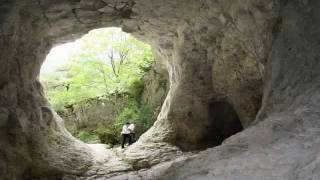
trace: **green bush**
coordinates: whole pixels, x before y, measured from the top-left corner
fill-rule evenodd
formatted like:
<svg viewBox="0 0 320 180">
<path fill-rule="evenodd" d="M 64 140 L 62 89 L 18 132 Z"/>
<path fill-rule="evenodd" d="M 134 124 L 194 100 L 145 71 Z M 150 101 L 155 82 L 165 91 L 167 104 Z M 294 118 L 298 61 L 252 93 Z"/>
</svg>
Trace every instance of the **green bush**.
<svg viewBox="0 0 320 180">
<path fill-rule="evenodd" d="M 137 124 L 137 133 L 139 136 L 148 130 L 153 124 L 156 119 L 156 116 L 154 116 L 154 109 L 147 105 L 142 105 L 139 109 L 138 117 L 135 123 Z"/>
<path fill-rule="evenodd" d="M 98 135 L 97 137 L 96 133 L 88 131 L 89 130 L 82 130 L 84 129 L 80 130 L 73 135 L 82 141 L 88 143 L 97 143 L 99 142 Z"/>
<path fill-rule="evenodd" d="M 132 98 L 137 101 L 140 101 L 141 95 L 143 91 L 144 85 L 143 81 L 141 79 L 137 79 L 135 80 L 129 84 L 128 91 L 128 92 L 131 97 Z"/>
<path fill-rule="evenodd" d="M 139 105 L 136 101 L 132 101 L 125 107 L 124 107 L 117 117 L 114 123 L 119 132 L 120 132 L 123 125 L 127 122 L 134 123 L 136 126 L 136 136 L 138 137 L 150 128 L 153 124 L 156 119 L 154 115 L 154 109 L 149 106 L 145 105 Z"/>
<path fill-rule="evenodd" d="M 120 133 L 116 128 L 114 125 L 99 125 L 99 127 L 96 131 L 97 134 L 101 143 L 107 144 L 111 144 L 109 145 L 113 146 L 119 143 L 120 141 Z"/>
<path fill-rule="evenodd" d="M 113 124 L 105 125 L 106 124 L 101 124 L 97 127 L 100 127 L 95 131 L 101 143 L 109 144 L 112 146 L 121 143 L 122 138 L 121 135 L 122 126 L 127 122 L 135 123 L 136 127 L 136 137 L 138 137 L 150 128 L 154 122 L 156 118 L 154 115 L 153 108 L 150 107 L 146 105 L 141 106 L 140 107 L 138 102 L 134 99 L 130 99 L 126 106 L 122 109 L 114 121 Z"/>
<path fill-rule="evenodd" d="M 114 124 L 117 129 L 121 129 L 123 125 L 124 124 L 129 121 L 129 122 L 133 122 L 137 119 L 138 119 L 139 108 L 139 104 L 133 99 L 130 99 L 126 106 L 124 106 L 116 118 L 114 122 Z"/>
</svg>

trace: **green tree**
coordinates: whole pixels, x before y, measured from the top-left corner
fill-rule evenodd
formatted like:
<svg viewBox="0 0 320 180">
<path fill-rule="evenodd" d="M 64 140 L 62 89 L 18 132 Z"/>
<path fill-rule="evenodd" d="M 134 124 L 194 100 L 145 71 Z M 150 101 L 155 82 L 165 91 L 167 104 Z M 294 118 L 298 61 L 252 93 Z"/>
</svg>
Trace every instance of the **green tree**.
<svg viewBox="0 0 320 180">
<path fill-rule="evenodd" d="M 42 80 L 45 86 L 47 94 L 50 102 L 55 108 L 60 109 L 64 106 L 70 104 L 94 97 L 106 95 L 113 95 L 116 103 L 118 94 L 125 93 L 131 93 L 128 91 L 132 90 L 132 86 L 138 82 L 154 61 L 150 46 L 139 41 L 130 35 L 121 31 L 118 29 L 113 29 L 109 30 L 105 29 L 98 29 L 90 32 L 78 41 L 80 45 L 80 50 L 69 59 L 63 73 L 57 72 L 58 76 L 51 75 Z"/>
</svg>

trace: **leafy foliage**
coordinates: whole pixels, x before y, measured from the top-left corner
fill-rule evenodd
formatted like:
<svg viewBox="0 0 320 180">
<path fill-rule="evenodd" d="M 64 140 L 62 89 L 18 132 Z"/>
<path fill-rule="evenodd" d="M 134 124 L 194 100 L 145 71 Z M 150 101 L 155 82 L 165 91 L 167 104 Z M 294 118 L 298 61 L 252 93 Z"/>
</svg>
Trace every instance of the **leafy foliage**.
<svg viewBox="0 0 320 180">
<path fill-rule="evenodd" d="M 47 74 L 42 77 L 42 82 L 45 86 L 45 89 L 50 102 L 55 109 L 59 109 L 68 104 L 73 104 L 82 100 L 99 96 L 124 93 L 130 93 L 133 86 L 137 85 L 140 81 L 145 72 L 151 65 L 154 61 L 150 46 L 137 40 L 133 37 L 117 29 L 108 30 L 102 29 L 91 31 L 91 32 L 76 42 L 80 44 L 80 50 L 69 59 L 66 67 L 60 69 L 54 74 Z"/>
<path fill-rule="evenodd" d="M 83 141 L 89 143 L 98 143 L 100 140 L 97 134 L 96 133 L 96 132 L 84 129 L 80 130 L 78 130 L 73 133 L 74 136 Z"/>
<path fill-rule="evenodd" d="M 112 124 L 111 125 L 103 126 L 99 126 L 99 127 L 96 131 L 96 133 L 98 136 L 101 143 L 110 144 L 112 146 L 116 145 L 116 144 L 120 143 L 120 138 L 121 138 L 119 134 L 119 130 Z"/>
</svg>

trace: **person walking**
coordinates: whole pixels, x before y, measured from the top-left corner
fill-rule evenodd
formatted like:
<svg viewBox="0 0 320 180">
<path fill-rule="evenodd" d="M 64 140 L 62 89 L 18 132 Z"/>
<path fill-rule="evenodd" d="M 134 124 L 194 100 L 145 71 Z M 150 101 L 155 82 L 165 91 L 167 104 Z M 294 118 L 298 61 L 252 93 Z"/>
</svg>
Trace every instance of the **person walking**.
<svg viewBox="0 0 320 180">
<path fill-rule="evenodd" d="M 124 124 L 122 128 L 121 135 L 122 133 L 122 147 L 123 149 L 126 141 L 126 139 L 128 139 L 129 146 L 132 142 L 131 141 L 131 137 L 129 127 L 130 123 L 128 122 Z"/>
<path fill-rule="evenodd" d="M 131 140 L 131 144 L 135 142 L 135 124 L 133 123 L 131 123 L 128 128 L 130 132 Z"/>
</svg>

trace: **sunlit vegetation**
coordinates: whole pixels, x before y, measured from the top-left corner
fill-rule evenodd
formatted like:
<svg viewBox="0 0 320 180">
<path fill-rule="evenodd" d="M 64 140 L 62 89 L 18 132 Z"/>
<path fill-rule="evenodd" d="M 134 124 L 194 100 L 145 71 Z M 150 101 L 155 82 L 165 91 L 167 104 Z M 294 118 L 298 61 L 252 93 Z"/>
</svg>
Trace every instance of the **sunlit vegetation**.
<svg viewBox="0 0 320 180">
<path fill-rule="evenodd" d="M 80 44 L 80 50 L 72 55 L 68 60 L 68 63 L 59 68 L 53 73 L 48 73 L 42 74 L 41 79 L 48 99 L 50 103 L 57 112 L 62 115 L 71 107 L 80 103 L 87 103 L 91 100 L 97 98 L 111 99 L 116 106 L 120 97 L 126 99 L 126 104 L 121 106 L 117 111 L 117 115 L 113 122 L 101 122 L 98 127 L 89 129 L 75 126 L 67 127 L 72 134 L 77 137 L 86 142 L 99 142 L 113 144 L 119 143 L 120 135 L 120 130 L 123 123 L 129 119 L 137 124 L 138 128 L 138 135 L 141 134 L 149 128 L 155 120 L 154 109 L 140 102 L 141 95 L 144 86 L 142 79 L 145 73 L 149 71 L 154 61 L 154 58 L 150 46 L 125 33 L 118 29 L 98 29 L 90 32 L 76 42 Z"/>
</svg>

